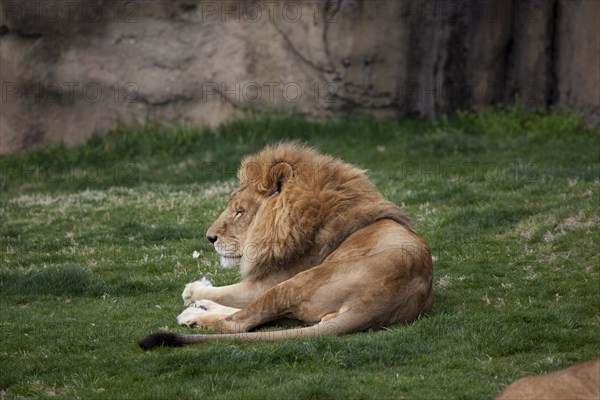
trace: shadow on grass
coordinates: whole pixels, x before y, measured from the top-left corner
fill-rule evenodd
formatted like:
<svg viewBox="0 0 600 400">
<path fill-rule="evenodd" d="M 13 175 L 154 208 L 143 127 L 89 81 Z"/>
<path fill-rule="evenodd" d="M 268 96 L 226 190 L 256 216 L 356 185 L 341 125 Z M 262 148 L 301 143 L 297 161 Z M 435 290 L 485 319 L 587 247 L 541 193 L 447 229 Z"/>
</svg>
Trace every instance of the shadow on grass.
<svg viewBox="0 0 600 400">
<path fill-rule="evenodd" d="M 47 295 L 81 297 L 97 297 L 105 294 L 114 295 L 133 295 L 149 292 L 156 289 L 156 284 L 135 280 L 127 280 L 113 286 L 99 279 L 91 273 L 77 266 L 66 266 L 62 268 L 32 269 L 24 272 L 0 270 L 0 291 L 5 295 Z"/>
</svg>

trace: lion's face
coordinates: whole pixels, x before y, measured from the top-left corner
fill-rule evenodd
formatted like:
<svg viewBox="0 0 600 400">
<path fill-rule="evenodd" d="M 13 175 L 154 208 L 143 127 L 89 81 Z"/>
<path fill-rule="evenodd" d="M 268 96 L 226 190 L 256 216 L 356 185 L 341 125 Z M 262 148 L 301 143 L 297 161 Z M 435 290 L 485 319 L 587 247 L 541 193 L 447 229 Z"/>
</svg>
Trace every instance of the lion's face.
<svg viewBox="0 0 600 400">
<path fill-rule="evenodd" d="M 258 262 L 272 262 L 278 255 L 278 251 L 284 251 L 288 246 L 282 242 L 281 231 L 290 231 L 285 222 L 290 218 L 285 214 L 288 209 L 284 204 L 290 204 L 285 199 L 283 187 L 289 181 L 293 174 L 291 166 L 284 162 L 275 163 L 271 165 L 257 162 L 246 162 L 241 168 L 239 175 L 240 185 L 232 194 L 226 208 L 219 217 L 207 231 L 207 239 L 214 244 L 216 250 L 221 257 L 220 262 L 223 267 L 231 267 L 242 263 L 242 276 Z M 283 234 L 284 239 L 289 235 Z"/>
<path fill-rule="evenodd" d="M 262 199 L 260 195 L 254 191 L 250 185 L 241 185 L 231 196 L 225 209 L 218 218 L 208 230 L 206 235 L 208 240 L 213 244 L 217 252 L 220 256 L 220 262 L 222 266 L 228 268 L 240 264 L 246 244 L 248 230 L 259 209 Z"/>
</svg>

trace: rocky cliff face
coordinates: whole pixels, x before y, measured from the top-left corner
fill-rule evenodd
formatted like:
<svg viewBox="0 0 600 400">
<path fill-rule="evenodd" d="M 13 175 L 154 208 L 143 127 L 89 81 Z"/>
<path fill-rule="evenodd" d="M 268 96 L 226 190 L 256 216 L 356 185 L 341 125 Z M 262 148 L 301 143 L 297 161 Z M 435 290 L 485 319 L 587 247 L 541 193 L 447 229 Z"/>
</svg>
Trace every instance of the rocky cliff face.
<svg viewBox="0 0 600 400">
<path fill-rule="evenodd" d="M 574 106 L 583 111 L 592 125 L 600 120 L 600 2 L 593 0 L 458 0 L 218 1 L 182 0 L 171 1 L 31 0 L 2 0 L 0 20 L 0 77 L 2 88 L 0 119 L 0 151 L 4 153 L 28 148 L 46 140 L 60 140 L 72 145 L 81 144 L 95 134 L 102 134 L 117 124 L 140 125 L 148 118 L 179 125 L 215 125 L 243 110 L 290 111 L 317 117 L 362 113 L 395 117 L 410 115 L 433 117 L 460 109 L 478 109 L 489 104 L 512 103 L 518 96 L 526 108 Z"/>
</svg>

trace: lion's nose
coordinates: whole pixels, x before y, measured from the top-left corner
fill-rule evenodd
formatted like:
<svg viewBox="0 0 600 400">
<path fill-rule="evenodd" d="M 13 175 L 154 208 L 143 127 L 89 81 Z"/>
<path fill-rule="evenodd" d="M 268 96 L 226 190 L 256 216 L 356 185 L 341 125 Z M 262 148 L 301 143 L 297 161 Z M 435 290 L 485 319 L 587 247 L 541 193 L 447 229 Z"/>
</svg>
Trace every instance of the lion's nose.
<svg viewBox="0 0 600 400">
<path fill-rule="evenodd" d="M 218 237 L 216 236 L 210 236 L 208 235 L 206 236 L 209 241 L 213 244 L 217 241 Z"/>
</svg>

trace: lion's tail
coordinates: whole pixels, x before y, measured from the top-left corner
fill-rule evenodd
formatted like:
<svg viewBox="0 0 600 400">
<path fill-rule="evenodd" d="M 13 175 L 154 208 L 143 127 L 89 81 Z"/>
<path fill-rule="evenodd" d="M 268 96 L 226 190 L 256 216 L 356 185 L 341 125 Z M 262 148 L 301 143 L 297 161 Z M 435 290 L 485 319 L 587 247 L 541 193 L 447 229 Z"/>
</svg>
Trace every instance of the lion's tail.
<svg viewBox="0 0 600 400">
<path fill-rule="evenodd" d="M 275 341 L 291 339 L 343 334 L 361 330 L 351 322 L 347 315 L 339 315 L 329 320 L 318 323 L 312 326 L 286 330 L 270 331 L 250 332 L 226 334 L 186 334 L 162 332 L 158 332 L 151 334 L 140 340 L 138 344 L 142 349 L 147 350 L 162 346 L 176 347 L 213 341 L 226 341 L 230 340 L 253 341 Z"/>
</svg>

